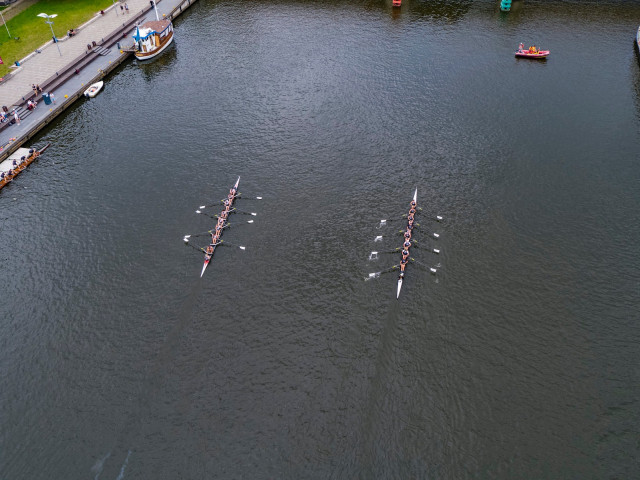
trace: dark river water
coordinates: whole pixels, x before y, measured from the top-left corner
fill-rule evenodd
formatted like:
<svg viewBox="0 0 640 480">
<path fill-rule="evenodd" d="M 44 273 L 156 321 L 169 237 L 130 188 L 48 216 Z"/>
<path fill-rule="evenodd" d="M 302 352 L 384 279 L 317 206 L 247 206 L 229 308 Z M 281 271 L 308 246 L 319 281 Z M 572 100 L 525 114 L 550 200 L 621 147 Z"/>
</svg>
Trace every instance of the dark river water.
<svg viewBox="0 0 640 480">
<path fill-rule="evenodd" d="M 107 78 L 103 92 L 93 100 L 78 102 L 34 141 L 53 144 L 43 157 L 0 193 L 0 478 L 5 479 L 558 479 L 640 478 L 640 387 L 640 63 L 633 43 L 640 12 L 638 2 L 516 1 L 510 14 L 501 14 L 496 1 L 404 0 L 400 11 L 391 10 L 391 0 L 348 2 L 199 1 L 175 23 L 176 43 L 152 64 L 129 61 Z M 213 221 L 193 211 L 223 197 L 239 174 L 241 192 L 264 200 L 240 200 L 237 206 L 258 216 L 236 215 L 235 224 L 256 220 L 224 234 L 224 238 L 247 249 L 221 248 L 201 280 L 202 255 L 184 246 L 183 235 L 209 229 Z M 423 209 L 415 237 L 420 242 L 397 302 L 395 273 L 364 282 L 367 273 L 384 270 L 400 260 L 396 253 L 369 262 L 369 252 L 399 246 L 397 232 L 415 186 Z M 513 58 L 519 41 L 552 50 L 546 63 Z M 397 219 L 390 227 L 376 229 L 381 218 Z"/>
</svg>

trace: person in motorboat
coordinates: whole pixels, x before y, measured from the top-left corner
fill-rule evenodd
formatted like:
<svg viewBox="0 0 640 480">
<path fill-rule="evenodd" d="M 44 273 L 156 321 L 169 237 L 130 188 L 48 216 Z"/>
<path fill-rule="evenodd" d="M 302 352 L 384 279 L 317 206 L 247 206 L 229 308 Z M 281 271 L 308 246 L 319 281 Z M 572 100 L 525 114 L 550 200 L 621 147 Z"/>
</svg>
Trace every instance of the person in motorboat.
<svg viewBox="0 0 640 480">
<path fill-rule="evenodd" d="M 538 53 L 537 47 L 535 46 L 530 46 L 529 48 L 529 52 L 527 52 L 533 54 Z"/>
<path fill-rule="evenodd" d="M 520 51 L 523 51 L 524 49 L 524 44 L 522 43 L 520 43 L 518 47 L 519 52 Z"/>
</svg>

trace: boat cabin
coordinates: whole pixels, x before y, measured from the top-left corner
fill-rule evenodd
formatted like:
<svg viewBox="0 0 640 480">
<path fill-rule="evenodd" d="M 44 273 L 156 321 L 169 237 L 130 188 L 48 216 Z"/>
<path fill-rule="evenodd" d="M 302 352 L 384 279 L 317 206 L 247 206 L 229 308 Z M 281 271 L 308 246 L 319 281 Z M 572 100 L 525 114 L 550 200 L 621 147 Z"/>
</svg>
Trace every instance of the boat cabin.
<svg viewBox="0 0 640 480">
<path fill-rule="evenodd" d="M 136 27 L 136 31 L 133 37 L 136 43 L 136 56 L 147 56 L 153 53 L 162 47 L 170 41 L 173 35 L 173 26 L 171 20 L 157 20 L 144 23 L 142 26 Z"/>
</svg>

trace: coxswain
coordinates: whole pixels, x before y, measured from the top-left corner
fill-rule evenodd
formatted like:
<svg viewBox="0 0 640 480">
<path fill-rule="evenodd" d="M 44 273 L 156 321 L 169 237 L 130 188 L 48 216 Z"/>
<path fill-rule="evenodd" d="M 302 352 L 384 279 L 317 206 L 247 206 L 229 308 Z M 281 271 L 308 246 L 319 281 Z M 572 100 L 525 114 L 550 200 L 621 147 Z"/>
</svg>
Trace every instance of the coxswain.
<svg viewBox="0 0 640 480">
<path fill-rule="evenodd" d="M 408 258 L 404 258 L 404 256 L 400 263 L 400 266 L 401 272 L 399 276 L 399 279 L 402 279 L 404 276 L 404 271 L 408 262 Z"/>
</svg>

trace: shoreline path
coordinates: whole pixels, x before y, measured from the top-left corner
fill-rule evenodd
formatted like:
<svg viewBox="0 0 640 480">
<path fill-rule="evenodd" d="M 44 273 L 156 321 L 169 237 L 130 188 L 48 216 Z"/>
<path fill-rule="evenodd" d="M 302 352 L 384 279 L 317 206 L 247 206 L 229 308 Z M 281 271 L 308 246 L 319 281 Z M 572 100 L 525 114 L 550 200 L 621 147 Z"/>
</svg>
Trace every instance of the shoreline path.
<svg viewBox="0 0 640 480">
<path fill-rule="evenodd" d="M 141 13 L 143 9 L 149 7 L 149 0 L 126 0 L 130 12 L 122 14 L 120 7 L 124 3 L 117 3 L 105 10 L 103 15 L 97 12 L 96 16 L 82 26 L 73 37 L 66 36 L 58 42 L 62 56 L 59 53 L 54 43 L 50 41 L 38 49 L 42 53 L 35 53 L 28 56 L 17 70 L 11 74 L 11 78 L 0 84 L 0 106 L 5 105 L 10 108 L 24 103 L 23 97 L 32 94 L 32 84 L 42 84 L 58 72 L 62 74 L 71 63 L 87 52 L 87 45 L 95 41 L 99 43 L 102 38 L 107 38 L 110 34 L 123 28 L 123 24 L 135 16 Z M 62 100 L 56 95 L 58 101 Z M 43 23 L 43 28 L 48 27 Z"/>
</svg>

